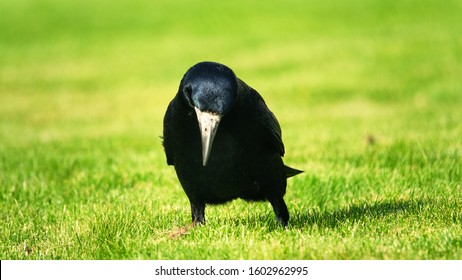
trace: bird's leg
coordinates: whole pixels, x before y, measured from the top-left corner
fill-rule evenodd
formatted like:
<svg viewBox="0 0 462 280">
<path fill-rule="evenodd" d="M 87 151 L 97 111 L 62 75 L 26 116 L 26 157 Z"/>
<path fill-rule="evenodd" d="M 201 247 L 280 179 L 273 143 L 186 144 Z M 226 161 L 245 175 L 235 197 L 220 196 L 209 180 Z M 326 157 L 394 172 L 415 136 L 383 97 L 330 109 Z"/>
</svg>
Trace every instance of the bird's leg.
<svg viewBox="0 0 462 280">
<path fill-rule="evenodd" d="M 193 201 L 190 202 L 191 208 L 192 220 L 193 226 L 197 224 L 204 224 L 205 222 L 205 203 L 201 202 L 191 202 Z"/>
<path fill-rule="evenodd" d="M 277 222 L 285 227 L 287 226 L 289 219 L 289 214 L 288 209 L 284 200 L 283 197 L 267 197 L 268 200 L 271 204 L 275 213 Z"/>
</svg>

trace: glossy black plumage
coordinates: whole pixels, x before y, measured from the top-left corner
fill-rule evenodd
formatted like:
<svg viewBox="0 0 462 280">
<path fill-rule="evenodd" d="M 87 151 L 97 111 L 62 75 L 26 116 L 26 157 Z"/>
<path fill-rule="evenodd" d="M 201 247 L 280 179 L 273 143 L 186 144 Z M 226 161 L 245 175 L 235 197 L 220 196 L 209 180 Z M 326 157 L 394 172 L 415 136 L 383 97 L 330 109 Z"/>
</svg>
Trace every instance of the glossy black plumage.
<svg viewBox="0 0 462 280">
<path fill-rule="evenodd" d="M 203 222 L 205 215 L 205 205 L 223 203 L 238 198 L 249 200 L 268 200 L 272 205 L 278 221 L 285 226 L 290 218 L 283 197 L 286 191 L 286 178 L 302 172 L 284 165 L 281 157 L 285 154 L 280 125 L 276 118 L 266 105 L 259 93 L 237 78 L 231 69 L 221 64 L 210 62 L 201 62 L 190 68 L 183 77 L 178 92 L 169 105 L 164 118 L 163 142 L 168 164 L 174 166 L 181 184 L 190 202 L 193 223 Z M 198 120 L 203 113 L 208 119 L 217 117 L 215 130 L 211 133 L 206 120 L 200 124 Z M 208 134 L 211 147 L 206 146 L 204 134 Z M 205 153 L 204 149 L 208 150 L 209 154 Z"/>
</svg>

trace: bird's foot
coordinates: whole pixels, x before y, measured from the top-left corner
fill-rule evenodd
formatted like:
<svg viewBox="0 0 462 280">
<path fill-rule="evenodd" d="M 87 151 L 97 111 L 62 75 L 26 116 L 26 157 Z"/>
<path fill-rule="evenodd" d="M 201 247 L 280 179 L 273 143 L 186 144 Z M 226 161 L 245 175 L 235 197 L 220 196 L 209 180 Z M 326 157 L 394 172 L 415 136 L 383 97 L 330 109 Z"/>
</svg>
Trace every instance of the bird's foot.
<svg viewBox="0 0 462 280">
<path fill-rule="evenodd" d="M 288 222 L 278 217 L 277 216 L 276 221 L 278 226 L 284 228 L 282 229 L 287 229 L 288 227 Z"/>
</svg>

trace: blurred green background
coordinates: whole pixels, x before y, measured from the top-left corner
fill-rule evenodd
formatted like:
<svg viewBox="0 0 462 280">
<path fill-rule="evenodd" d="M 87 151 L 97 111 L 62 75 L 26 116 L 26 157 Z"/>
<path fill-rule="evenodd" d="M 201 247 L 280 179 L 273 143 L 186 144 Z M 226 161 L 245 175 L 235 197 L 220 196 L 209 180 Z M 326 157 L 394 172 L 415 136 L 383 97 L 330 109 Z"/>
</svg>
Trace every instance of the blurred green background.
<svg viewBox="0 0 462 280">
<path fill-rule="evenodd" d="M 315 258 L 462 258 L 461 194 L 462 78 L 462 2 L 429 0 L 339 1 L 116 1 L 0 0 L 0 98 L 1 258 L 82 258 L 86 259 L 103 258 Z M 172 169 L 166 165 L 160 139 L 163 114 L 177 90 L 181 77 L 190 66 L 205 59 L 220 62 L 232 68 L 238 76 L 260 92 L 281 123 L 286 150 L 285 163 L 307 171 L 289 182 L 287 198 L 293 221 L 287 232 L 275 229 L 271 210 L 267 204 L 250 204 L 239 201 L 207 209 L 208 224 L 179 239 L 168 239 L 171 229 L 189 223 L 189 205 Z"/>
</svg>

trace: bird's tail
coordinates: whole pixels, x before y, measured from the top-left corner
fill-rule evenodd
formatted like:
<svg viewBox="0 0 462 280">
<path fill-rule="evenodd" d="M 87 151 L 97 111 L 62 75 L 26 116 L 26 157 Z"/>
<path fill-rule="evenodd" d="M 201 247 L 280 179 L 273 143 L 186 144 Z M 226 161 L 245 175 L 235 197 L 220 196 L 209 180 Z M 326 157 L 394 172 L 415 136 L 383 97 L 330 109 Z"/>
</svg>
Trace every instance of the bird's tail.
<svg viewBox="0 0 462 280">
<path fill-rule="evenodd" d="M 305 171 L 298 170 L 285 165 L 284 168 L 285 168 L 286 178 L 288 178 L 299 174 Z"/>
</svg>

